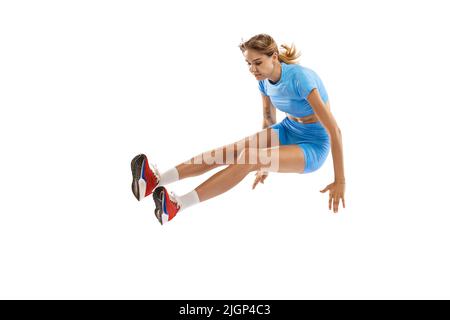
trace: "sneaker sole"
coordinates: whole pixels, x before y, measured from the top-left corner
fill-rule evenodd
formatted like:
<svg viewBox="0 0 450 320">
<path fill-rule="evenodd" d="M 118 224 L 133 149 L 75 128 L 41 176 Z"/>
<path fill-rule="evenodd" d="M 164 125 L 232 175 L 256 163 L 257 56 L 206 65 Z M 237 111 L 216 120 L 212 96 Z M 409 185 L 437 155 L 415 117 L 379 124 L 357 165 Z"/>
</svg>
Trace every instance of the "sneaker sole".
<svg viewBox="0 0 450 320">
<path fill-rule="evenodd" d="M 163 212 L 164 190 L 157 188 L 153 193 L 153 198 L 155 203 L 155 207 L 156 207 L 154 211 L 156 217 L 161 225 L 163 225 L 163 221 L 162 217 L 164 213 Z"/>
<path fill-rule="evenodd" d="M 132 159 L 131 164 L 131 169 L 133 178 L 131 187 L 134 195 L 138 201 L 140 201 L 145 198 L 146 187 L 146 183 L 145 179 L 142 178 L 142 169 L 144 164 L 147 159 L 145 155 L 144 154 L 140 154 L 138 155 Z"/>
</svg>

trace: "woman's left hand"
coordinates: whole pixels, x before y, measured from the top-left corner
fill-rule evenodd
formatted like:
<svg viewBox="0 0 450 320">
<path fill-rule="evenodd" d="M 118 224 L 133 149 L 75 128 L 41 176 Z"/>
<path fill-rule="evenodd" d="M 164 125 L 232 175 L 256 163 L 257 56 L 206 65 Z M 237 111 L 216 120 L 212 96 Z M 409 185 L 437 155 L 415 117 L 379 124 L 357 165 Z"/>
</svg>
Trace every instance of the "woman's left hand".
<svg viewBox="0 0 450 320">
<path fill-rule="evenodd" d="M 343 209 L 344 207 L 345 209 L 345 197 L 344 199 L 345 191 L 345 182 L 343 182 L 335 181 L 327 186 L 326 188 L 320 191 L 321 192 L 323 193 L 329 190 L 329 210 L 331 210 L 332 204 L 333 202 L 333 208 L 334 214 L 338 212 L 339 203 L 342 198 Z"/>
<path fill-rule="evenodd" d="M 256 177 L 252 187 L 252 189 L 256 189 L 255 188 L 258 183 L 260 183 L 264 184 L 264 180 L 267 178 L 268 174 L 268 172 L 262 170 L 258 170 L 255 175 L 256 175 Z"/>
</svg>

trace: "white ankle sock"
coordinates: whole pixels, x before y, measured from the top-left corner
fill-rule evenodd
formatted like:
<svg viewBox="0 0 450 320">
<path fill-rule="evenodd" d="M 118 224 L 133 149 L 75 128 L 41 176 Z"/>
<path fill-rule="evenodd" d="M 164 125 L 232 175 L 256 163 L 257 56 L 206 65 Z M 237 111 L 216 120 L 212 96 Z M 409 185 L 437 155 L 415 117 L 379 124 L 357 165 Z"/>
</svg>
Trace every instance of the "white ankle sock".
<svg viewBox="0 0 450 320">
<path fill-rule="evenodd" d="M 179 180 L 179 175 L 177 169 L 174 167 L 167 171 L 162 174 L 161 174 L 158 186 L 163 186 Z"/>
<path fill-rule="evenodd" d="M 179 210 L 183 210 L 187 208 L 200 202 L 197 192 L 194 190 L 182 196 L 177 197 L 177 200 L 180 204 L 181 205 L 181 209 Z"/>
</svg>

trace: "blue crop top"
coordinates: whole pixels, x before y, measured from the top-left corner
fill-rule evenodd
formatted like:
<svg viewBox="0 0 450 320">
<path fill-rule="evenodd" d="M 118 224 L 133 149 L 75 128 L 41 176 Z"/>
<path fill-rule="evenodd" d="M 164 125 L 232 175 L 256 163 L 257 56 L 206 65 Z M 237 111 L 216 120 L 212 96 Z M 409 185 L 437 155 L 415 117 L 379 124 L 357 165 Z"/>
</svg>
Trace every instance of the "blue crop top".
<svg viewBox="0 0 450 320">
<path fill-rule="evenodd" d="M 269 96 L 273 104 L 276 108 L 293 116 L 298 117 L 304 117 L 315 113 L 314 112 L 306 98 L 312 90 L 312 89 L 317 88 L 322 99 L 325 104 L 328 100 L 328 96 L 325 88 L 319 76 L 312 70 L 297 64 L 287 64 L 281 61 L 281 77 L 278 82 L 273 83 L 267 79 L 258 81 L 259 83 L 259 89 L 264 96 Z"/>
</svg>

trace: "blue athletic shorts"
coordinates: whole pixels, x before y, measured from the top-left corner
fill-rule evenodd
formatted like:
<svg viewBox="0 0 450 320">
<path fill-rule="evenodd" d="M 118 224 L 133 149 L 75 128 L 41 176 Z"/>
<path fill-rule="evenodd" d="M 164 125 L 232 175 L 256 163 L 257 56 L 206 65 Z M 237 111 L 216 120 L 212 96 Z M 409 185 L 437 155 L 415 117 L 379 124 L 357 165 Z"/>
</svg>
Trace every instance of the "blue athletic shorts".
<svg viewBox="0 0 450 320">
<path fill-rule="evenodd" d="M 328 133 L 321 123 L 318 121 L 314 123 L 306 124 L 300 123 L 290 119 L 291 118 L 285 117 L 282 121 L 271 126 L 278 134 L 280 145 L 289 145 L 296 144 L 303 150 L 305 158 L 305 169 L 303 173 L 309 173 L 318 170 L 324 163 L 330 151 L 330 143 Z"/>
</svg>

